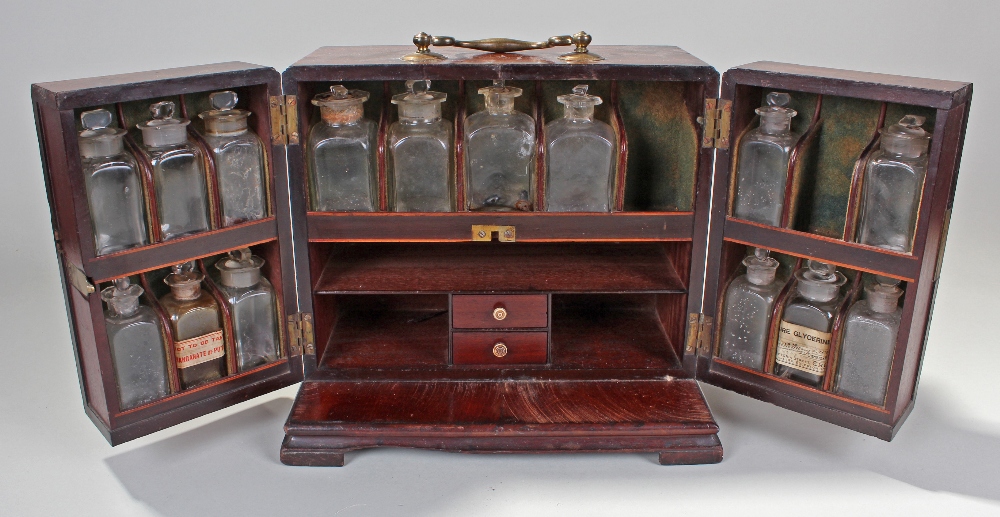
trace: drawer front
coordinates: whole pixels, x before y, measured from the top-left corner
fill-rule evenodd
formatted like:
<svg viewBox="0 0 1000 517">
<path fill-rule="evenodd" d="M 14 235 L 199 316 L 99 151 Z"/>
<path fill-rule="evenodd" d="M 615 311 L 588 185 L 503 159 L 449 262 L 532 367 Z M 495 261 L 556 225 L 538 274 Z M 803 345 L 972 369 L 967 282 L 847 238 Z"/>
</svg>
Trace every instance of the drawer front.
<svg viewBox="0 0 1000 517">
<path fill-rule="evenodd" d="M 453 328 L 544 328 L 548 326 L 548 299 L 546 294 L 539 295 L 457 295 L 453 297 L 452 318 Z"/>
<path fill-rule="evenodd" d="M 548 333 L 543 331 L 525 332 L 509 331 L 505 332 L 453 332 L 453 365 L 476 365 L 499 366 L 518 364 L 545 364 L 547 360 L 547 343 Z"/>
</svg>

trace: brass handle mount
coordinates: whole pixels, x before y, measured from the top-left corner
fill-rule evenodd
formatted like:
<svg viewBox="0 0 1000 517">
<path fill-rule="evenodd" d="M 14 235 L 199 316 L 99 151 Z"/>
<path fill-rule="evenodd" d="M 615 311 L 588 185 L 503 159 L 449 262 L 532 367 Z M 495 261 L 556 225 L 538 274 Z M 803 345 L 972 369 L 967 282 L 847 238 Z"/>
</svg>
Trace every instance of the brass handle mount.
<svg viewBox="0 0 1000 517">
<path fill-rule="evenodd" d="M 491 38 L 476 40 L 459 40 L 449 36 L 432 36 L 424 32 L 420 32 L 413 37 L 413 42 L 416 47 L 416 52 L 402 56 L 403 61 L 414 62 L 425 62 L 445 60 L 446 56 L 431 51 L 430 46 L 448 46 L 472 49 L 496 53 L 505 53 L 549 48 L 553 47 L 575 45 L 573 52 L 561 55 L 559 59 L 571 63 L 590 63 L 604 59 L 588 51 L 588 47 L 592 40 L 592 36 L 582 31 L 572 35 L 554 36 L 544 41 L 535 42 L 505 38 Z"/>
</svg>

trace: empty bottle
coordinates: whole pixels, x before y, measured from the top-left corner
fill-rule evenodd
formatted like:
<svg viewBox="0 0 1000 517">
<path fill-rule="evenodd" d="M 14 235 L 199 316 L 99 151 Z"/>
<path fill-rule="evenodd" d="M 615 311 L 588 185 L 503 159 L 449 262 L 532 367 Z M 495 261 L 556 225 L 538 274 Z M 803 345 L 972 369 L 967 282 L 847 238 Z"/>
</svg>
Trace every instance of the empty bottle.
<svg viewBox="0 0 1000 517">
<path fill-rule="evenodd" d="M 259 138 L 248 126 L 249 111 L 235 108 L 238 101 L 237 93 L 230 91 L 210 93 L 209 100 L 214 109 L 198 115 L 204 122 L 204 139 L 214 157 L 223 227 L 264 218 L 267 214 L 265 174 L 265 156 L 263 146 Z"/>
<path fill-rule="evenodd" d="M 117 384 L 121 410 L 127 410 L 166 396 L 169 392 L 166 351 L 158 317 L 151 308 L 140 303 L 139 297 L 144 293 L 140 286 L 131 284 L 128 276 L 114 280 L 114 286 L 105 288 L 101 293 L 101 297 L 106 303 L 105 322 Z"/>
<path fill-rule="evenodd" d="M 163 241 L 210 229 L 210 208 L 203 152 L 189 141 L 187 131 L 190 120 L 174 118 L 175 106 L 174 102 L 159 102 L 150 106 L 152 119 L 136 126 L 141 130 L 145 150 L 152 164 L 156 202 Z"/>
<path fill-rule="evenodd" d="M 80 119 L 84 129 L 79 135 L 79 143 L 94 239 L 96 256 L 103 255 L 149 243 L 142 186 L 136 161 L 133 156 L 124 149 L 125 130 L 111 127 L 112 115 L 105 109 L 83 112 Z"/>
<path fill-rule="evenodd" d="M 910 253 L 928 161 L 927 152 L 931 135 L 921 127 L 925 121 L 924 117 L 907 115 L 896 124 L 881 130 L 881 148 L 871 156 L 865 170 L 857 236 L 857 242 L 905 253 Z"/>
<path fill-rule="evenodd" d="M 856 302 L 849 310 L 844 327 L 835 392 L 867 403 L 880 406 L 884 405 L 888 382 L 902 311 L 897 302 L 904 291 L 897 286 L 898 282 L 887 278 L 877 277 L 876 283 L 866 289 L 866 299 Z"/>
<path fill-rule="evenodd" d="M 328 92 L 320 93 L 313 98 L 312 103 L 320 108 L 321 120 L 310 128 L 308 144 L 308 161 L 312 211 L 353 211 L 370 212 L 378 209 L 377 125 L 364 117 L 363 103 L 369 99 L 369 93 L 362 90 L 349 90 L 341 85 L 333 85 Z"/>
<path fill-rule="evenodd" d="M 775 375 L 793 380 L 815 387 L 822 386 L 826 374 L 832 335 L 831 331 L 840 300 L 840 288 L 846 281 L 846 277 L 829 264 L 810 260 L 806 267 L 796 271 L 796 294 L 784 309 L 779 328 L 774 370 Z"/>
<path fill-rule="evenodd" d="M 164 280 L 171 291 L 159 299 L 161 305 L 169 317 L 175 342 L 175 356 L 182 389 L 187 389 L 226 376 L 224 335 L 219 307 L 214 298 L 207 292 L 202 290 L 201 285 L 204 275 L 194 269 L 193 261 L 173 266 L 172 271 Z"/>
<path fill-rule="evenodd" d="M 219 288 L 225 298 L 231 314 L 238 371 L 242 372 L 276 360 L 278 356 L 278 347 L 279 343 L 275 292 L 268 280 L 261 275 L 261 269 L 265 260 L 251 254 L 247 247 L 230 253 L 228 257 L 219 260 L 215 265 L 220 274 Z"/>
<path fill-rule="evenodd" d="M 393 96 L 392 103 L 398 106 L 399 120 L 391 125 L 388 132 L 388 144 L 390 152 L 391 168 L 389 193 L 391 209 L 398 212 L 444 212 L 455 211 L 454 188 L 455 181 L 452 171 L 452 129 L 449 122 L 442 120 L 441 109 L 446 97 L 445 93 L 429 91 L 430 81 L 406 81 L 407 92 Z"/>
<path fill-rule="evenodd" d="M 784 284 L 776 279 L 776 273 L 779 265 L 778 261 L 768 256 L 768 249 L 756 248 L 753 255 L 744 259 L 743 263 L 746 268 L 746 273 L 734 279 L 726 289 L 722 315 L 720 358 L 754 370 L 763 371 L 765 354 L 773 307 L 777 297 Z"/>
<path fill-rule="evenodd" d="M 565 106 L 564 117 L 547 124 L 545 129 L 546 147 L 545 158 L 547 163 L 545 198 L 545 210 L 557 212 L 611 212 L 615 150 L 615 135 L 610 125 L 593 119 L 595 107 L 603 102 L 601 98 L 587 93 L 588 85 L 579 85 L 573 88 L 573 93 L 557 96 L 557 101 Z"/>
<path fill-rule="evenodd" d="M 756 109 L 756 113 L 760 115 L 760 125 L 746 134 L 739 144 L 739 148 L 734 209 L 734 217 L 772 226 L 780 226 L 783 207 L 790 154 L 797 138 L 790 130 L 791 121 L 797 112 L 786 107 L 790 100 L 788 93 L 771 92 L 766 97 L 768 106 Z"/>
<path fill-rule="evenodd" d="M 465 127 L 466 174 L 468 179 L 468 209 L 473 210 L 532 210 L 533 190 L 533 179 L 535 167 L 535 123 L 532 117 L 514 109 L 515 98 L 523 94 L 520 88 L 505 86 L 503 80 L 495 80 L 492 86 L 482 88 L 477 92 L 485 96 L 485 110 L 467 116 Z"/>
</svg>

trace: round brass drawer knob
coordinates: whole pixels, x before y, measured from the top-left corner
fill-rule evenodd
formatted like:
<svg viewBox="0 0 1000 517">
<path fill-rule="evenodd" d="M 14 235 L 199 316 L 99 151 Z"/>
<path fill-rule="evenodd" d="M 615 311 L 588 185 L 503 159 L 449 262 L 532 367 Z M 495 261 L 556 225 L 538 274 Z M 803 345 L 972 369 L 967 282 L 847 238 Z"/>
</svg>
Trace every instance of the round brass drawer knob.
<svg viewBox="0 0 1000 517">
<path fill-rule="evenodd" d="M 494 346 L 492 351 L 494 356 L 498 358 L 501 358 L 507 355 L 508 351 L 506 345 L 502 342 L 497 342 Z"/>
<path fill-rule="evenodd" d="M 500 321 L 504 320 L 508 314 L 505 308 L 501 307 L 496 307 L 493 311 L 493 316 L 495 320 Z"/>
</svg>

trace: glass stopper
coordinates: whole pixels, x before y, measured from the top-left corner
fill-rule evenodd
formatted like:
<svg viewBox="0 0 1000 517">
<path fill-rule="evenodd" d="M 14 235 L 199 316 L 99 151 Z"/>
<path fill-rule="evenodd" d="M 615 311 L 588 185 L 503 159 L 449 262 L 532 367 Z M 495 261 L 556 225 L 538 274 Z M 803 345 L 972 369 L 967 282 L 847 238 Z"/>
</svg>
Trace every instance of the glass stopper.
<svg viewBox="0 0 1000 517">
<path fill-rule="evenodd" d="M 813 278 L 822 281 L 830 281 L 836 278 L 836 267 L 830 264 L 813 260 L 809 260 L 807 265 L 809 270 L 813 273 Z"/>
<path fill-rule="evenodd" d="M 767 104 L 770 106 L 779 107 L 783 107 L 787 106 L 790 102 L 790 96 L 788 93 L 780 92 L 769 92 L 766 97 Z"/>
<path fill-rule="evenodd" d="M 767 285 L 773 282 L 776 277 L 776 272 L 779 265 L 778 261 L 769 257 L 769 250 L 762 248 L 755 248 L 753 256 L 750 256 L 744 259 L 743 263 L 747 270 L 747 278 L 752 284 L 759 285 Z"/>
<path fill-rule="evenodd" d="M 102 109 L 89 111 L 81 113 L 81 122 L 84 128 L 88 130 L 94 130 L 106 128 L 110 126 L 112 122 L 112 115 L 108 110 Z"/>
<path fill-rule="evenodd" d="M 428 93 L 430 89 L 431 81 L 426 79 L 424 80 L 410 80 L 406 81 L 406 87 L 411 99 L 429 100 L 434 97 Z"/>
<path fill-rule="evenodd" d="M 238 97 L 236 93 L 232 91 L 223 91 L 210 94 L 209 99 L 210 103 L 215 110 L 226 111 L 234 109 L 236 106 L 238 101 Z"/>
<path fill-rule="evenodd" d="M 333 95 L 331 96 L 336 99 L 345 99 L 349 97 L 349 89 L 342 85 L 338 84 L 330 86 L 330 91 Z"/>
<path fill-rule="evenodd" d="M 884 276 L 880 275 L 876 275 L 875 278 L 876 283 L 886 286 L 897 286 L 902 282 L 898 279 Z"/>
<path fill-rule="evenodd" d="M 173 119 L 176 107 L 174 102 L 170 101 L 162 101 L 152 104 L 150 108 L 151 115 L 154 120 L 160 120 Z"/>
<path fill-rule="evenodd" d="M 899 121 L 899 125 L 909 128 L 914 129 L 920 128 L 921 129 L 926 120 L 926 118 L 922 116 L 914 115 L 906 115 Z"/>
<path fill-rule="evenodd" d="M 757 260 L 763 261 L 769 257 L 769 250 L 762 248 L 754 248 L 754 255 Z"/>
</svg>

